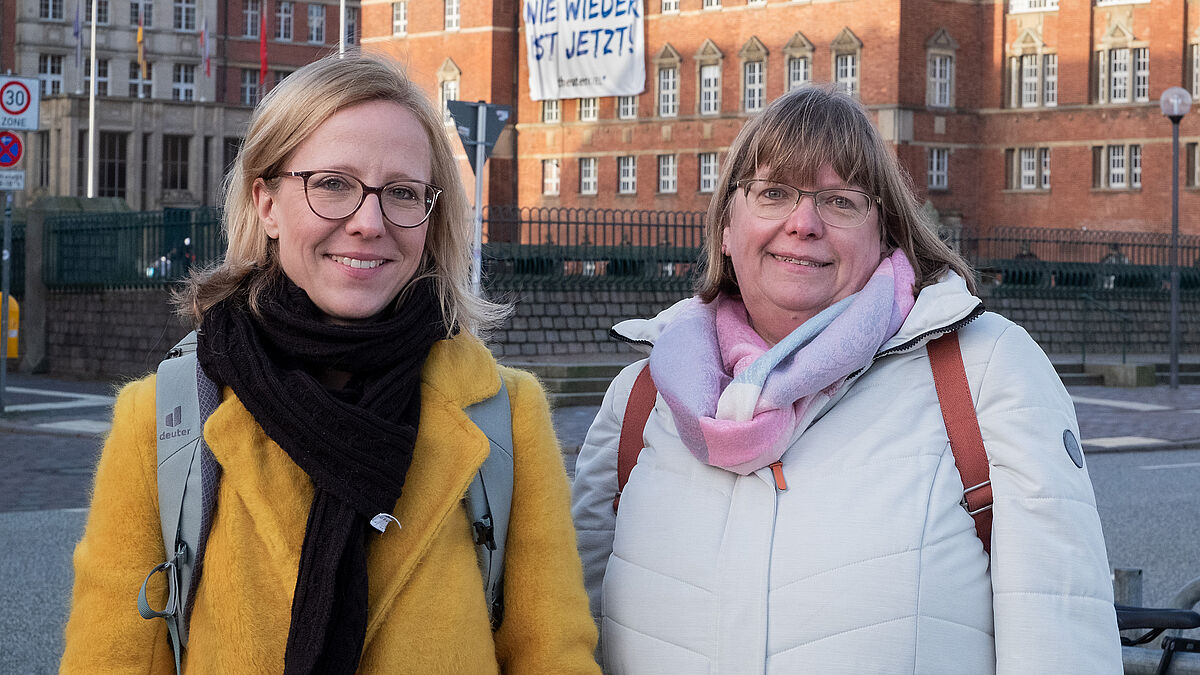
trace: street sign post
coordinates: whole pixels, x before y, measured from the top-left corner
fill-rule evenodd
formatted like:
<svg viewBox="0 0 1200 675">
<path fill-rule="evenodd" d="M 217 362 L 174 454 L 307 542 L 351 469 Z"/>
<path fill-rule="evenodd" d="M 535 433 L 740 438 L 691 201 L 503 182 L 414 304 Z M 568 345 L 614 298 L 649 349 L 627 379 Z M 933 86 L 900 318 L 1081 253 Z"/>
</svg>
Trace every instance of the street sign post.
<svg viewBox="0 0 1200 675">
<path fill-rule="evenodd" d="M 511 118 L 511 106 L 487 103 L 483 101 L 475 103 L 460 101 L 448 101 L 447 105 L 475 175 L 475 208 L 472 283 L 473 293 L 480 295 L 482 256 L 482 170 L 504 127 Z"/>
<path fill-rule="evenodd" d="M 0 129 L 19 130 L 38 130 L 38 122 L 40 95 L 39 83 L 37 79 L 0 76 Z"/>
</svg>

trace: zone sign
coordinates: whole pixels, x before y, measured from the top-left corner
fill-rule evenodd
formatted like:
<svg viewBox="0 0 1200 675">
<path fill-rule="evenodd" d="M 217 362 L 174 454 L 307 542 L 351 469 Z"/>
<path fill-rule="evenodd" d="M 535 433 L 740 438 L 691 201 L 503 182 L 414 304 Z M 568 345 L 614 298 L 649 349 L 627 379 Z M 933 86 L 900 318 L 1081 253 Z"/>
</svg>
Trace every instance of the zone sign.
<svg viewBox="0 0 1200 675">
<path fill-rule="evenodd" d="M 23 130 L 29 131 L 38 129 L 39 92 L 39 80 L 27 78 L 0 77 L 0 129 Z"/>
</svg>

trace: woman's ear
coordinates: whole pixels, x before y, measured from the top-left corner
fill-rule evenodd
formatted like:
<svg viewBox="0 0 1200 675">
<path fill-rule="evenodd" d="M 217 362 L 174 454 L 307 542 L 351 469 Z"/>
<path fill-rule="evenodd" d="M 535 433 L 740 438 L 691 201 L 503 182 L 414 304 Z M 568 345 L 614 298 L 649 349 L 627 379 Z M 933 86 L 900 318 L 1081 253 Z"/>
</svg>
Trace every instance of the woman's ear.
<svg viewBox="0 0 1200 675">
<path fill-rule="evenodd" d="M 721 231 L 721 252 L 723 256 L 729 257 L 729 251 L 728 249 L 727 238 L 729 227 L 727 224 Z"/>
<path fill-rule="evenodd" d="M 274 194 L 267 186 L 263 178 L 257 178 L 252 187 L 252 195 L 258 217 L 267 236 L 272 239 L 279 239 L 279 224 L 277 218 L 277 210 L 274 198 Z"/>
</svg>

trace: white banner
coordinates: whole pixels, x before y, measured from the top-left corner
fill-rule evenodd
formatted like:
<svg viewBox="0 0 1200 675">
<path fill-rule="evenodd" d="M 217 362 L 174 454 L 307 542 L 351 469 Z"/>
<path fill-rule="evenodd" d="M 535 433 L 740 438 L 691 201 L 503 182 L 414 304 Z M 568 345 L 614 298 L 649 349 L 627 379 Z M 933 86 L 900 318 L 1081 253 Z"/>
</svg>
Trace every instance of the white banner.
<svg viewBox="0 0 1200 675">
<path fill-rule="evenodd" d="M 523 15 L 529 70 L 530 95 L 533 100 L 562 99 L 640 94 L 645 90 L 645 57 L 643 0 L 523 0 Z"/>
</svg>

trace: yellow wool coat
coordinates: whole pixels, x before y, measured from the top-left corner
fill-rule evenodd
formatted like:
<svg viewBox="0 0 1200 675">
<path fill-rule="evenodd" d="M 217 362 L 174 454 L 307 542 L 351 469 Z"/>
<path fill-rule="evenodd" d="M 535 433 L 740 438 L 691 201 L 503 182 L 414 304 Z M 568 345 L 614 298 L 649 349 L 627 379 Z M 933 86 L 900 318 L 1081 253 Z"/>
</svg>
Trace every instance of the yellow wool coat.
<svg viewBox="0 0 1200 675">
<path fill-rule="evenodd" d="M 373 537 L 368 551 L 369 599 L 367 632 L 359 673 L 599 673 L 593 657 L 597 634 L 589 613 L 569 510 L 569 489 L 544 393 L 532 375 L 498 366 L 486 348 L 473 336 L 461 335 L 435 344 L 422 371 L 420 423 L 414 458 L 394 513 L 402 526 Z M 190 673 L 270 673 L 282 670 L 300 551 L 313 491 L 310 479 L 260 427 L 229 388 L 205 426 L 204 435 L 223 471 L 202 577 L 196 597 L 184 667 Z M 155 378 L 149 377 L 126 386 L 116 401 L 113 426 L 99 461 L 88 524 L 74 554 L 75 581 L 61 673 L 172 673 L 174 665 L 163 619 L 141 620 L 136 607 L 137 591 L 149 571 L 164 558 L 156 490 Z M 503 623 L 494 634 L 490 629 L 480 571 L 462 498 L 488 451 L 488 442 L 462 409 L 495 393 L 503 376 L 513 408 L 514 489 L 505 563 Z M 165 605 L 165 584 L 159 583 L 150 596 L 153 607 Z"/>
</svg>

